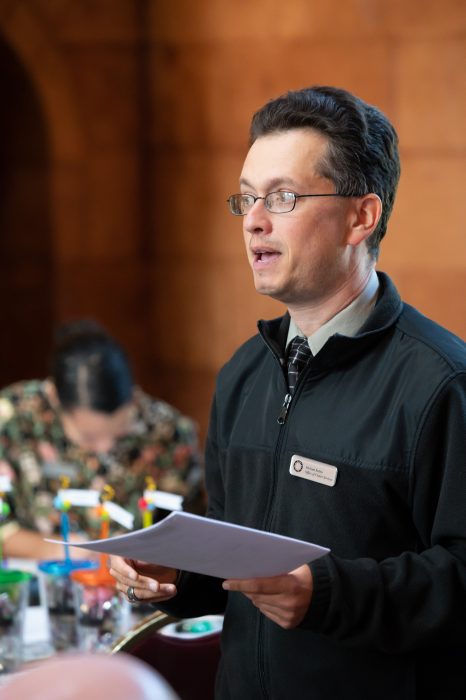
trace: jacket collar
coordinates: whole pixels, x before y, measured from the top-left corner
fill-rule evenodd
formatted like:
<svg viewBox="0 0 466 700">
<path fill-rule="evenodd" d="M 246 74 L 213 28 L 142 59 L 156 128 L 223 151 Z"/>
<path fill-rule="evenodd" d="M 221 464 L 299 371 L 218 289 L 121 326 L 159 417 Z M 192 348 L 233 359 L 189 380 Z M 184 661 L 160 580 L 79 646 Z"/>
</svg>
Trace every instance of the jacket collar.
<svg viewBox="0 0 466 700">
<path fill-rule="evenodd" d="M 313 368 L 317 371 L 325 369 L 337 364 L 342 364 L 363 353 L 371 346 L 380 340 L 382 336 L 390 331 L 402 312 L 403 304 L 396 288 L 390 278 L 384 272 L 378 272 L 380 289 L 378 301 L 369 317 L 356 335 L 352 337 L 336 334 L 330 337 L 322 348 L 312 361 Z M 287 311 L 283 316 L 269 321 L 258 321 L 259 333 L 280 361 L 284 365 L 284 354 L 290 319 Z"/>
</svg>

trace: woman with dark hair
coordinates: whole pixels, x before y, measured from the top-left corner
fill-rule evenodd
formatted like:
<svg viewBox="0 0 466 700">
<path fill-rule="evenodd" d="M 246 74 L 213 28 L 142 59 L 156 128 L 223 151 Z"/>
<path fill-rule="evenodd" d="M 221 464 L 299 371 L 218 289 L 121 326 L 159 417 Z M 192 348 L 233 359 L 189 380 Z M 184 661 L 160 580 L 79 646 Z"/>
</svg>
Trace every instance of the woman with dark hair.
<svg viewBox="0 0 466 700">
<path fill-rule="evenodd" d="M 51 363 L 50 377 L 44 380 L 30 380 L 11 385 L 0 392 L 0 475 L 12 488 L 7 496 L 11 502 L 11 517 L 1 527 L 5 556 L 42 558 L 57 557 L 57 547 L 43 541 L 43 537 L 58 532 L 60 514 L 53 504 L 63 476 L 67 479 L 70 488 L 102 490 L 106 484 L 113 489 L 115 502 L 135 515 L 134 527 L 141 526 L 138 504 L 149 476 L 160 490 L 177 493 L 192 502 L 201 489 L 201 472 L 198 458 L 196 429 L 192 421 L 164 402 L 152 398 L 134 385 L 130 364 L 123 348 L 97 322 L 84 320 L 65 325 L 58 333 Z M 101 524 L 98 509 L 73 507 L 69 512 L 72 539 L 97 536 Z"/>
</svg>

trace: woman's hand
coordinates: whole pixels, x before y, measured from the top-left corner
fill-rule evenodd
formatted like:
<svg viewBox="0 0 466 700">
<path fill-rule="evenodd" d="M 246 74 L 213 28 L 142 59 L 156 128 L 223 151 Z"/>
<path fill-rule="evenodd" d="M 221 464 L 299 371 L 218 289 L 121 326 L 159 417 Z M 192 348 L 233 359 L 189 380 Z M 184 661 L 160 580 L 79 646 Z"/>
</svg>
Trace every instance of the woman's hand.
<svg viewBox="0 0 466 700">
<path fill-rule="evenodd" d="M 128 589 L 131 588 L 138 601 L 153 603 L 161 602 L 172 598 L 178 593 L 175 585 L 178 575 L 178 570 L 132 559 L 127 559 L 117 556 L 110 556 L 110 574 L 117 580 L 117 589 L 126 595 L 128 594 Z"/>
</svg>

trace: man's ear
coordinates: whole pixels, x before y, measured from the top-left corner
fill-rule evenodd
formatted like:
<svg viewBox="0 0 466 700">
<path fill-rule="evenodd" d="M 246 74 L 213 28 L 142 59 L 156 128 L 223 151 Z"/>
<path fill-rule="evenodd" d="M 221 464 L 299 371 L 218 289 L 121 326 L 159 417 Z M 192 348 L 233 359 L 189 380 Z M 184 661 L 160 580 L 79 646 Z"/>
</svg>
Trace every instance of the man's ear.
<svg viewBox="0 0 466 700">
<path fill-rule="evenodd" d="M 346 244 L 356 246 L 369 237 L 374 231 L 380 219 L 382 212 L 382 203 L 380 197 L 374 193 L 371 193 L 354 199 L 354 207 L 351 211 L 350 228 Z"/>
</svg>

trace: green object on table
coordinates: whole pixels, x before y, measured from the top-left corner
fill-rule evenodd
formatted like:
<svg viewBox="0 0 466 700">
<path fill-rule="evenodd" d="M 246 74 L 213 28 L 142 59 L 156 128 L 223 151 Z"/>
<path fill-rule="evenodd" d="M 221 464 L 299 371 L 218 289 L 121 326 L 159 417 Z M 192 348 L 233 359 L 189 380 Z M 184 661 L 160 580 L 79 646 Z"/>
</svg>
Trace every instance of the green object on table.
<svg viewBox="0 0 466 700">
<path fill-rule="evenodd" d="M 213 631 L 214 627 L 211 622 L 206 620 L 192 621 L 192 622 L 188 620 L 180 624 L 179 631 L 191 633 L 203 633 Z"/>
<path fill-rule="evenodd" d="M 18 583 L 28 580 L 32 578 L 32 574 L 28 572 L 18 570 L 14 570 L 6 568 L 0 568 L 0 585 Z"/>
<path fill-rule="evenodd" d="M 23 631 L 24 615 L 27 604 L 29 582 L 33 575 L 28 572 L 4 568 L 0 568 L 0 674 L 10 673 L 17 670 L 22 660 Z"/>
<path fill-rule="evenodd" d="M 16 603 L 21 594 L 21 590 L 17 584 L 29 581 L 32 577 L 31 573 L 18 570 L 12 570 L 5 568 L 0 568 L 0 596 L 6 593 L 11 601 Z M 2 609 L 0 605 L 0 614 Z"/>
</svg>

